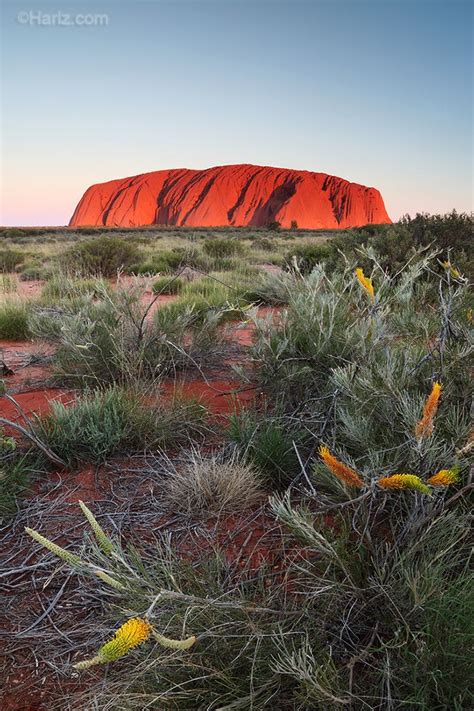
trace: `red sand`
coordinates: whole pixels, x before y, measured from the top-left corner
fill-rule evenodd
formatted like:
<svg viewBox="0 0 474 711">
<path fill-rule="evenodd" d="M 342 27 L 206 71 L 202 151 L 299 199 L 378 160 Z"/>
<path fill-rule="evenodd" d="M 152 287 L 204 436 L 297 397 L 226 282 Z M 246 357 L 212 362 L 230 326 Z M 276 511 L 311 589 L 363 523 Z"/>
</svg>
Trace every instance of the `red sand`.
<svg viewBox="0 0 474 711">
<path fill-rule="evenodd" d="M 200 379 L 167 381 L 162 384 L 162 392 L 165 397 L 181 396 L 187 399 L 195 399 L 210 410 L 210 412 L 217 415 L 226 416 L 240 410 L 246 403 L 250 403 L 255 399 L 256 393 L 255 389 L 241 389 L 246 387 L 241 382 L 223 379 L 205 381 Z"/>
<path fill-rule="evenodd" d="M 390 222 L 380 191 L 322 173 L 242 164 L 215 167 L 204 170 L 176 169 L 162 170 L 90 186 L 78 204 L 70 221 L 70 226 L 108 225 L 112 226 L 169 225 L 202 227 L 223 226 L 264 226 L 276 220 L 284 227 L 290 227 L 293 220 L 302 228 L 343 228 Z"/>
<path fill-rule="evenodd" d="M 53 401 L 63 402 L 65 404 L 69 404 L 74 401 L 74 394 L 69 391 L 57 388 L 47 388 L 49 389 L 34 390 L 13 395 L 14 398 L 29 419 L 34 415 L 43 415 L 49 412 Z M 0 416 L 21 425 L 25 424 L 24 419 L 13 403 L 4 397 L 0 397 Z M 19 435 L 18 431 L 5 425 L 4 429 L 6 434 L 17 436 Z"/>
</svg>

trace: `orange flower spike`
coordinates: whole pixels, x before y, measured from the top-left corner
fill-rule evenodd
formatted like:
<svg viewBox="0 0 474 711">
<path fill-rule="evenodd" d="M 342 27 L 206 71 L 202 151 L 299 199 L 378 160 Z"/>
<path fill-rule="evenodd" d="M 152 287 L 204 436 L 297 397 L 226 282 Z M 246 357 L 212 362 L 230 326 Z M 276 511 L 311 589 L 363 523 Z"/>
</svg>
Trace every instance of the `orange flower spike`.
<svg viewBox="0 0 474 711">
<path fill-rule="evenodd" d="M 365 276 L 362 268 L 358 268 L 354 271 L 358 280 L 364 289 L 369 295 L 373 302 L 375 298 L 375 294 L 373 284 L 371 278 Z"/>
<path fill-rule="evenodd" d="M 459 472 L 458 468 L 453 468 L 448 470 L 441 470 L 429 478 L 427 481 L 431 486 L 440 487 L 444 487 L 459 482 Z"/>
<path fill-rule="evenodd" d="M 377 483 L 382 489 L 403 490 L 415 490 L 425 494 L 430 494 L 429 488 L 426 485 L 418 476 L 410 474 L 396 474 L 382 478 Z"/>
<path fill-rule="evenodd" d="M 364 483 L 360 477 L 355 471 L 332 455 L 326 446 L 320 445 L 319 453 L 327 468 L 340 480 L 349 486 L 359 488 L 363 487 Z"/>
<path fill-rule="evenodd" d="M 439 406 L 439 400 L 441 395 L 442 387 L 440 383 L 436 382 L 432 385 L 432 390 L 425 403 L 423 410 L 423 415 L 417 424 L 415 429 L 415 433 L 418 439 L 431 434 L 433 430 L 433 421 Z"/>
</svg>

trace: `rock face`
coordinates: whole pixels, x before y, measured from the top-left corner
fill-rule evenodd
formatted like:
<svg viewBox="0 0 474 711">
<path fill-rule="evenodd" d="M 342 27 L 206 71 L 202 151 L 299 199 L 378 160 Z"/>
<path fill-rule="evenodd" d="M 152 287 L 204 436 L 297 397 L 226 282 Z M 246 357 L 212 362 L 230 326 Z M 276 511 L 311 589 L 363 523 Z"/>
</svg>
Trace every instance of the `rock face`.
<svg viewBox="0 0 474 711">
<path fill-rule="evenodd" d="M 381 194 L 376 188 L 370 188 L 322 173 L 242 164 L 216 167 L 203 170 L 181 169 L 161 170 L 91 186 L 84 194 L 77 206 L 70 221 L 70 226 L 122 226 L 169 225 L 203 227 L 226 226 L 264 226 L 276 220 L 284 227 L 290 227 L 293 220 L 301 228 L 343 228 L 392 222 L 387 214 Z"/>
</svg>

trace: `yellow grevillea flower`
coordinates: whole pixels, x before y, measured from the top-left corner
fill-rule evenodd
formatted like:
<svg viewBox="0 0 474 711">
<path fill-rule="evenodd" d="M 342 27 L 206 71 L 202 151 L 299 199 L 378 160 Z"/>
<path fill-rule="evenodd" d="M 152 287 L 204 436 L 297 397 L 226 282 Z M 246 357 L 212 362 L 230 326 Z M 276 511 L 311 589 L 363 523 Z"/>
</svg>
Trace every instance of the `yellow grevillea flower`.
<svg viewBox="0 0 474 711">
<path fill-rule="evenodd" d="M 433 429 L 433 421 L 437 411 L 442 388 L 441 383 L 435 382 L 432 387 L 432 390 L 425 403 L 423 410 L 423 415 L 415 427 L 415 435 L 420 439 L 432 433 Z"/>
<path fill-rule="evenodd" d="M 459 468 L 453 468 L 446 470 L 441 470 L 432 476 L 426 481 L 432 486 L 448 486 L 459 481 Z"/>
<path fill-rule="evenodd" d="M 360 477 L 355 471 L 332 455 L 326 446 L 320 445 L 319 453 L 327 468 L 339 479 L 349 486 L 360 488 L 363 487 L 364 483 Z"/>
<path fill-rule="evenodd" d="M 131 618 L 120 627 L 116 632 L 113 639 L 103 645 L 99 650 L 96 656 L 91 659 L 80 662 L 73 666 L 78 669 L 84 669 L 95 665 L 114 661 L 126 655 L 132 649 L 146 641 L 149 637 L 151 633 L 151 625 L 147 620 L 140 618 Z"/>
<path fill-rule="evenodd" d="M 449 261 L 445 261 L 444 263 L 443 261 L 443 266 L 446 270 L 450 272 L 451 276 L 455 279 L 459 279 L 461 276 L 459 270 L 454 267 Z"/>
<path fill-rule="evenodd" d="M 358 280 L 364 289 L 369 295 L 372 301 L 375 299 L 375 294 L 373 284 L 371 278 L 365 276 L 362 268 L 358 268 L 354 271 Z"/>
<path fill-rule="evenodd" d="M 381 479 L 377 482 L 379 486 L 385 489 L 391 489 L 402 490 L 407 489 L 420 491 L 421 493 L 430 494 L 430 491 L 428 487 L 418 476 L 410 474 L 395 474 Z"/>
</svg>

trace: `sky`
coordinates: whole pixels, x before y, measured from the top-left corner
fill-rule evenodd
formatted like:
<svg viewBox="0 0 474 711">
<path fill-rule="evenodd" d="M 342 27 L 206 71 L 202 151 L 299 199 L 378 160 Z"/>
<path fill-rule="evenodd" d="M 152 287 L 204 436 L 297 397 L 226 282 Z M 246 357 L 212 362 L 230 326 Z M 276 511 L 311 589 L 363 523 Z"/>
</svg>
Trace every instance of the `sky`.
<svg viewBox="0 0 474 711">
<path fill-rule="evenodd" d="M 4 0 L 2 7 L 1 225 L 66 225 L 83 192 L 91 184 L 160 169 L 249 163 L 324 172 L 380 189 L 391 219 L 407 214 L 473 210 L 472 61 L 472 3 L 468 0 L 181 0 L 65 2 L 41 2 L 37 0 Z"/>
</svg>

